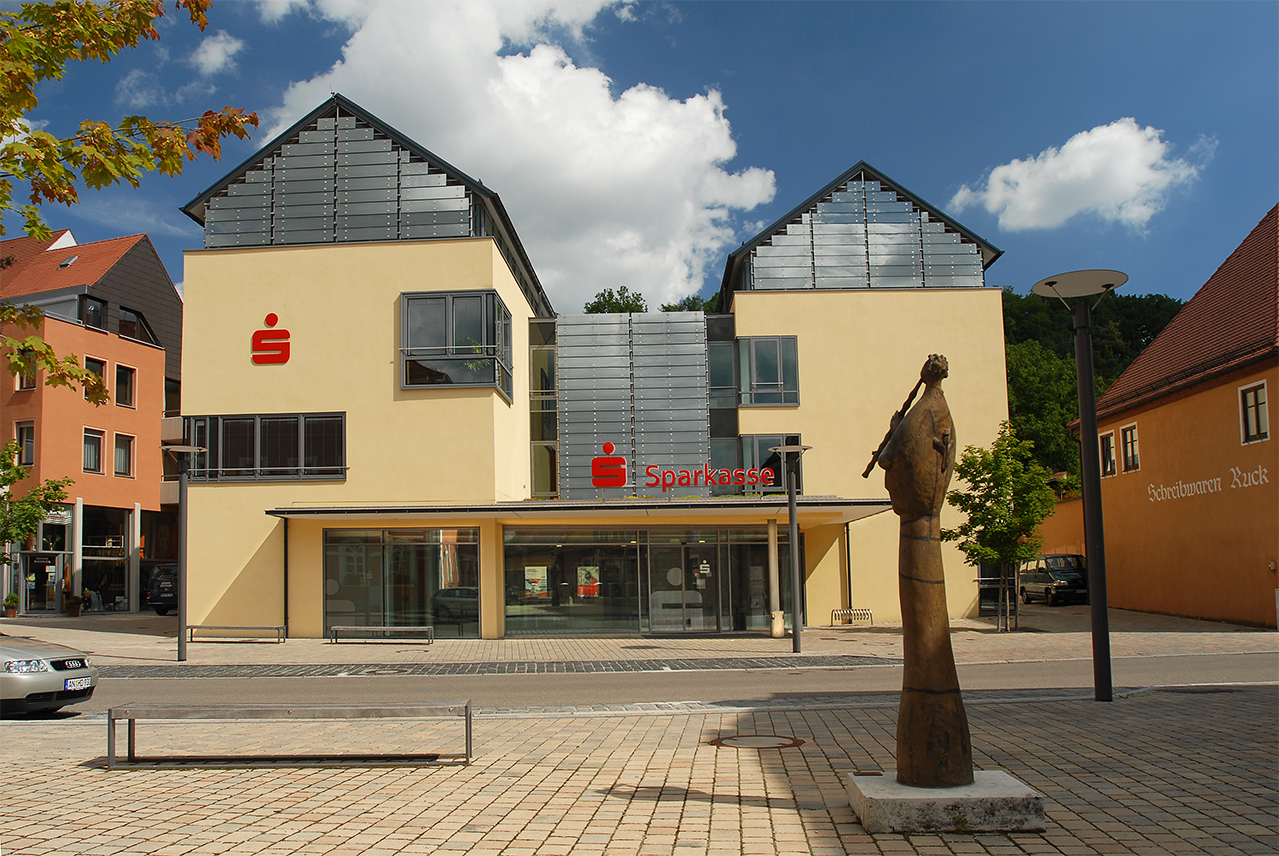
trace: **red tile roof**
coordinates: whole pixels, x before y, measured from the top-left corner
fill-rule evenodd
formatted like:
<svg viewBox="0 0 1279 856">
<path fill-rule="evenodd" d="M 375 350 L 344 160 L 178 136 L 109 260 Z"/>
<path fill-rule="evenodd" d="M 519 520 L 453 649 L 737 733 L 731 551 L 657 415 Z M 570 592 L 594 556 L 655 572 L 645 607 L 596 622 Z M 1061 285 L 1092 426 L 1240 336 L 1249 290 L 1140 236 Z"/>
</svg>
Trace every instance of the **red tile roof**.
<svg viewBox="0 0 1279 856">
<path fill-rule="evenodd" d="M 95 284 L 136 244 L 147 239 L 146 234 L 141 234 L 66 247 L 51 251 L 47 250 L 64 232 L 57 232 L 47 241 L 39 241 L 26 237 L 0 242 L 0 257 L 13 256 L 16 262 L 13 266 L 0 271 L 0 299 L 11 301 L 23 296 L 69 287 Z M 70 265 L 59 267 L 63 262 L 73 256 L 78 258 Z"/>
<path fill-rule="evenodd" d="M 1109 388 L 1097 403 L 1099 417 L 1106 417 L 1204 381 L 1279 352 L 1279 205 L 1271 210 L 1166 327 Z"/>
</svg>

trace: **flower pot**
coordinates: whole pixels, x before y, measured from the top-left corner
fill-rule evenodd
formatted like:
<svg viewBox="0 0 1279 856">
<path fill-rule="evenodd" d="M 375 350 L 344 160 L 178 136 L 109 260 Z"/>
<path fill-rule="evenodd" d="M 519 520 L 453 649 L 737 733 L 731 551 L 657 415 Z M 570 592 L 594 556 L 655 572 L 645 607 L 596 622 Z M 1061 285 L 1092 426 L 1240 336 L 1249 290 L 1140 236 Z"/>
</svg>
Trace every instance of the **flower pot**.
<svg viewBox="0 0 1279 856">
<path fill-rule="evenodd" d="M 4 606 L 4 616 L 7 618 L 15 618 L 17 613 L 17 606 L 9 607 L 11 606 Z"/>
<path fill-rule="evenodd" d="M 81 606 L 78 605 L 74 606 L 68 606 L 66 609 L 67 615 L 70 617 L 79 617 L 81 613 Z"/>
</svg>

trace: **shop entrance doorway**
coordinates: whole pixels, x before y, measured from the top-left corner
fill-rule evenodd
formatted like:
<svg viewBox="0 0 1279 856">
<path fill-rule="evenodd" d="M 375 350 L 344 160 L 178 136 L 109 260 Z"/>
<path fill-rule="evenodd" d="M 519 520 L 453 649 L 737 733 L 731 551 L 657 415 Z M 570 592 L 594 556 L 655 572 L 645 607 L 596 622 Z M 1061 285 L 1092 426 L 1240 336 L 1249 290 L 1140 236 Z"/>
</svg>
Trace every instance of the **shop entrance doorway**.
<svg viewBox="0 0 1279 856">
<path fill-rule="evenodd" d="M 653 633 L 685 632 L 716 632 L 720 630 L 719 562 L 717 544 L 652 545 L 649 550 L 649 628 Z"/>
<path fill-rule="evenodd" d="M 59 591 L 61 558 L 58 554 L 40 553 L 23 553 L 21 557 L 25 588 L 25 612 L 51 612 L 58 611 L 60 607 Z"/>
</svg>

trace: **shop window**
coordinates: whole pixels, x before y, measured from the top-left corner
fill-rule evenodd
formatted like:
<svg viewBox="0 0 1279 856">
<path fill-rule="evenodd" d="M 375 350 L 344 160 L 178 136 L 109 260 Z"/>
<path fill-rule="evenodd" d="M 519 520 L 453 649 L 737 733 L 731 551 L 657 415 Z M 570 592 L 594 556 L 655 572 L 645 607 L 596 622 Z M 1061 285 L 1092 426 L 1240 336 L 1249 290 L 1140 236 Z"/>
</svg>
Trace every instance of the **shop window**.
<svg viewBox="0 0 1279 856">
<path fill-rule="evenodd" d="M 81 295 L 79 308 L 80 320 L 85 327 L 106 330 L 107 302 L 85 295 Z"/>
<path fill-rule="evenodd" d="M 142 313 L 120 306 L 119 311 L 119 335 L 128 338 L 159 346 L 158 340 Z"/>
<path fill-rule="evenodd" d="M 1121 443 L 1124 472 L 1130 472 L 1140 469 L 1137 430 L 1136 424 L 1121 428 Z"/>
<path fill-rule="evenodd" d="M 1117 471 L 1116 464 L 1116 453 L 1113 431 L 1099 436 L 1101 473 L 1102 477 L 1115 475 Z"/>
<path fill-rule="evenodd" d="M 103 473 L 102 455 L 105 432 L 87 429 L 84 431 L 83 460 L 82 468 L 85 473 Z"/>
<path fill-rule="evenodd" d="M 1262 382 L 1251 386 L 1241 388 L 1241 417 L 1242 439 L 1244 444 L 1268 440 L 1268 420 L 1266 396 L 1266 383 Z"/>
<path fill-rule="evenodd" d="M 116 380 L 115 401 L 118 406 L 135 407 L 135 384 L 136 372 L 133 368 L 117 365 L 116 370 Z"/>
<path fill-rule="evenodd" d="M 28 467 L 35 466 L 35 426 L 33 421 L 15 423 L 15 438 L 19 447 L 18 451 L 17 462 L 19 466 Z"/>
<path fill-rule="evenodd" d="M 799 403 L 797 356 L 797 338 L 793 336 L 777 337 L 755 337 L 738 339 L 738 369 L 740 380 L 739 395 L 741 405 L 794 405 Z"/>
<path fill-rule="evenodd" d="M 115 437 L 114 448 L 114 475 L 121 477 L 132 477 L 134 473 L 134 437 L 117 433 Z"/>
<path fill-rule="evenodd" d="M 509 400 L 512 395 L 511 315 L 495 291 L 476 291 L 451 293 L 407 293 L 402 295 L 401 380 L 403 388 L 426 388 L 443 385 L 474 387 L 490 385 L 501 390 Z"/>
<path fill-rule="evenodd" d="M 84 366 L 86 370 L 98 376 L 103 382 L 105 387 L 106 361 L 91 357 L 86 357 Z M 84 392 L 84 396 L 86 400 L 90 397 L 87 387 Z"/>
<path fill-rule="evenodd" d="M 264 416 L 227 416 L 193 417 L 187 420 L 186 435 L 192 445 L 205 448 L 206 452 L 194 455 L 190 476 L 194 480 L 240 480 L 345 479 L 345 414 L 289 414 Z"/>
</svg>

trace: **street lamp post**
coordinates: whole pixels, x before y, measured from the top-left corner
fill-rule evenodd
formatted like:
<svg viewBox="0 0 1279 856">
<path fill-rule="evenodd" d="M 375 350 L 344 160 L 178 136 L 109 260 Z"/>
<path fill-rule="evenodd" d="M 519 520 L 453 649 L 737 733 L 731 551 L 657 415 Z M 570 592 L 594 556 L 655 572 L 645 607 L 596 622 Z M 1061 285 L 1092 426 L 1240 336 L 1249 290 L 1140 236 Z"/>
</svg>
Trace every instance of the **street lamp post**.
<svg viewBox="0 0 1279 856">
<path fill-rule="evenodd" d="M 797 471 L 800 455 L 813 447 L 801 445 L 783 445 L 769 448 L 771 452 L 780 453 L 787 468 L 787 485 L 789 520 L 790 562 L 792 589 L 792 621 L 793 653 L 801 653 L 801 576 L 799 566 L 798 534 L 796 492 Z"/>
<path fill-rule="evenodd" d="M 182 663 L 187 660 L 187 643 L 188 517 L 188 483 L 189 455 L 207 451 L 204 447 L 175 445 L 162 445 L 161 449 L 174 455 L 179 465 L 179 520 L 178 543 L 179 558 L 177 660 Z"/>
<path fill-rule="evenodd" d="M 1072 311 L 1075 341 L 1080 437 L 1086 560 L 1088 567 L 1089 593 L 1093 646 L 1095 700 L 1108 702 L 1113 698 L 1103 522 L 1092 344 L 1090 330 L 1092 306 L 1084 299 L 1071 306 L 1065 298 L 1087 298 L 1099 294 L 1098 302 L 1110 291 L 1124 284 L 1128 278 L 1123 272 L 1109 270 L 1083 270 L 1064 273 L 1040 281 L 1032 287 L 1032 292 L 1046 298 L 1057 297 Z"/>
</svg>

